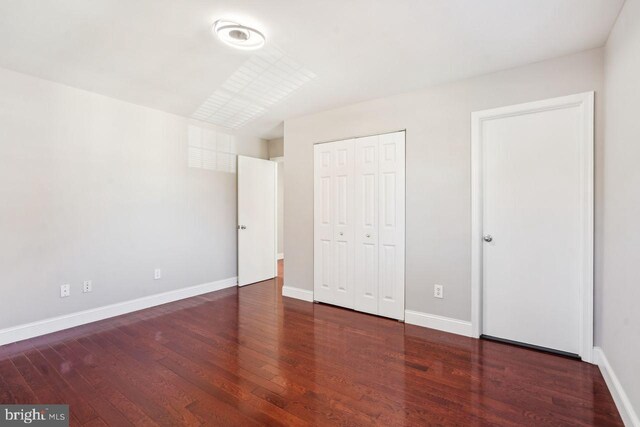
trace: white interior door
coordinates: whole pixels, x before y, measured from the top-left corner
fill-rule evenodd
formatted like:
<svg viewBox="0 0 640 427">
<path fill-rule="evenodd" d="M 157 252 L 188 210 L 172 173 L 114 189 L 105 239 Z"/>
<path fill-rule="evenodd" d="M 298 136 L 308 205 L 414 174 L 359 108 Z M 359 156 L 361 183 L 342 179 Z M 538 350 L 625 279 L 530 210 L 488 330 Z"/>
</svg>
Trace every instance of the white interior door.
<svg viewBox="0 0 640 427">
<path fill-rule="evenodd" d="M 273 278 L 277 273 L 276 234 L 277 209 L 276 202 L 276 163 L 272 161 L 242 156 L 238 156 L 238 284 L 241 286 Z"/>
<path fill-rule="evenodd" d="M 480 122 L 482 185 L 482 334 L 494 337 L 578 355 L 582 354 L 584 294 L 592 275 L 591 213 L 592 171 L 592 143 L 586 137 L 593 122 L 585 124 L 589 105 L 562 98 L 531 105 L 523 105 L 496 111 Z"/>
<path fill-rule="evenodd" d="M 314 207 L 314 300 L 353 308 L 354 302 L 353 270 L 354 266 L 354 233 L 353 218 L 354 214 L 353 191 L 353 139 L 326 144 L 319 144 L 314 147 L 315 170 Z"/>
<path fill-rule="evenodd" d="M 379 228 L 378 233 L 379 255 L 379 314 L 383 316 L 398 319 L 404 319 L 405 299 L 405 131 L 379 135 Z"/>
<path fill-rule="evenodd" d="M 390 134 L 359 138 L 316 145 L 314 149 L 314 296 L 315 300 L 397 319 L 404 319 L 404 244 L 405 144 L 404 131 Z"/>
<path fill-rule="evenodd" d="M 332 303 L 334 286 L 333 282 L 334 272 L 332 268 L 334 255 L 334 240 L 333 236 L 334 210 L 333 166 L 334 150 L 330 144 L 319 144 L 314 146 L 314 270 L 314 300 L 323 302 Z"/>
<path fill-rule="evenodd" d="M 354 194 L 354 176 L 353 172 L 354 162 L 354 140 L 345 140 L 331 143 L 334 153 L 333 163 L 334 211 L 334 240 L 335 244 L 334 259 L 334 287 L 333 303 L 348 308 L 353 308 L 355 295 L 354 288 Z"/>
<path fill-rule="evenodd" d="M 354 161 L 355 175 L 355 265 L 355 309 L 361 311 L 373 314 L 378 314 L 379 310 L 378 298 L 379 276 L 378 260 L 379 256 L 378 235 L 379 223 L 378 219 L 379 191 L 379 136 L 362 137 L 356 140 Z"/>
</svg>

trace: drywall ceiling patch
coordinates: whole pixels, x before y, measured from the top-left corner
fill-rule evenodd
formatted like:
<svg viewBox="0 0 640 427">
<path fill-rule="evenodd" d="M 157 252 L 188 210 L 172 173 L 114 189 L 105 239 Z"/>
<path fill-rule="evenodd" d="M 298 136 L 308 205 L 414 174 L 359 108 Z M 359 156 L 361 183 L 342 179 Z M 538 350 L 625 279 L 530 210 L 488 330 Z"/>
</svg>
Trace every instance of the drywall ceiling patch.
<svg viewBox="0 0 640 427">
<path fill-rule="evenodd" d="M 266 113 L 268 108 L 278 103 L 305 84 L 316 78 L 315 74 L 298 63 L 280 49 L 274 46 L 269 46 L 254 54 L 237 70 L 192 114 L 192 118 L 217 125 L 233 129 L 237 129 L 254 119 Z"/>
</svg>

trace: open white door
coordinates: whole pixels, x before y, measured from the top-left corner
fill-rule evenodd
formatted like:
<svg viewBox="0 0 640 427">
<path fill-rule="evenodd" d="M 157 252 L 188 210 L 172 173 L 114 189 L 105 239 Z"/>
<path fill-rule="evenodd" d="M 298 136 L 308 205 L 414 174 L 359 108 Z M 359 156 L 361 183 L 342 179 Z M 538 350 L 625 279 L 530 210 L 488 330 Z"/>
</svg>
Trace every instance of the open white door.
<svg viewBox="0 0 640 427">
<path fill-rule="evenodd" d="M 272 161 L 242 156 L 238 156 L 238 284 L 241 286 L 269 279 L 275 277 L 277 271 L 276 248 L 276 225 L 277 215 L 276 196 L 277 174 L 276 163 Z"/>
</svg>

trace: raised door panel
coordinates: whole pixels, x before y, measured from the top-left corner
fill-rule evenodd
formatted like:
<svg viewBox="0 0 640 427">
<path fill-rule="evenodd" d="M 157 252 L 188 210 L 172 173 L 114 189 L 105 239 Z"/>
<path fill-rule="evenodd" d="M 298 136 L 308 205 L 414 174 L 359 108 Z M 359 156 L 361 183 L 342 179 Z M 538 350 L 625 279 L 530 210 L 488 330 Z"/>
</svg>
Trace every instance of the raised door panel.
<svg viewBox="0 0 640 427">
<path fill-rule="evenodd" d="M 378 265 L 378 196 L 378 164 L 379 136 L 364 137 L 355 140 L 354 168 L 355 192 L 355 230 L 354 234 L 355 254 L 355 269 L 354 276 L 355 298 L 355 309 L 361 311 L 378 315 L 379 282 L 378 277 L 379 270 Z"/>
<path fill-rule="evenodd" d="M 405 132 L 398 132 L 380 136 L 379 147 L 379 226 L 378 231 L 379 253 L 379 314 L 388 317 L 399 319 L 404 319 L 404 312 L 405 244 Z"/>
<path fill-rule="evenodd" d="M 335 243 L 333 238 L 334 218 L 334 181 L 333 176 L 334 148 L 329 144 L 314 145 L 314 299 L 321 302 L 333 303 L 335 283 L 334 274 L 334 255 Z"/>
</svg>

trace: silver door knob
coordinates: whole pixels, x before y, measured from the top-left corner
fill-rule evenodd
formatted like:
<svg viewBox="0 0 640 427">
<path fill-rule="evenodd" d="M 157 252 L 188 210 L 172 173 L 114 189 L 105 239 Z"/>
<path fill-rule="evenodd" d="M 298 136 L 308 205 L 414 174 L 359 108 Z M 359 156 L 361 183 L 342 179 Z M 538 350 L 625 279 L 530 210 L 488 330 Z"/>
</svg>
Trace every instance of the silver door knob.
<svg viewBox="0 0 640 427">
<path fill-rule="evenodd" d="M 339 235 L 342 236 L 345 234 L 343 232 L 339 232 Z"/>
<path fill-rule="evenodd" d="M 239 229 L 243 230 L 246 229 L 246 226 L 242 225 L 239 225 L 238 228 Z"/>
<path fill-rule="evenodd" d="M 486 242 L 491 242 L 493 240 L 492 236 L 487 234 L 483 236 L 483 240 Z"/>
<path fill-rule="evenodd" d="M 370 234 L 366 234 L 366 237 L 369 238 L 372 236 Z"/>
</svg>

